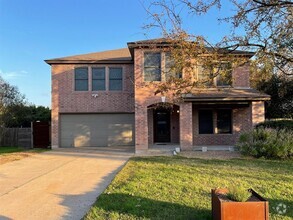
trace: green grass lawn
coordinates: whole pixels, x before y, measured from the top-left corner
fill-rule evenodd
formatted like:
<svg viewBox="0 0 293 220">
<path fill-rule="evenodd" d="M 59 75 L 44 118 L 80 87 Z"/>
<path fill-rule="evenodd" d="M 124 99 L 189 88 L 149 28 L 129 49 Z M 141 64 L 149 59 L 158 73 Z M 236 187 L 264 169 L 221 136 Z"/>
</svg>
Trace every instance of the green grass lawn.
<svg viewBox="0 0 293 220">
<path fill-rule="evenodd" d="M 24 152 L 22 151 L 30 152 L 39 153 L 50 150 L 50 149 L 35 148 L 31 149 L 25 149 L 17 147 L 12 147 L 0 146 L 0 154 L 4 154 L 18 152 Z"/>
<path fill-rule="evenodd" d="M 179 157 L 157 157 L 141 158 L 137 157 L 130 160 L 105 191 L 98 199 L 85 217 L 85 219 L 211 219 L 211 199 L 210 192 L 212 188 L 223 187 L 240 183 L 248 188 L 252 188 L 269 200 L 270 212 L 270 219 L 292 219 L 293 215 L 293 173 L 292 169 L 293 161 L 280 161 L 248 159 L 216 160 L 190 159 Z M 288 206 L 287 211 L 284 215 L 277 214 L 276 207 L 280 202 Z"/>
<path fill-rule="evenodd" d="M 9 153 L 18 152 L 23 151 L 23 149 L 16 147 L 10 147 L 0 146 L 0 154 Z"/>
</svg>

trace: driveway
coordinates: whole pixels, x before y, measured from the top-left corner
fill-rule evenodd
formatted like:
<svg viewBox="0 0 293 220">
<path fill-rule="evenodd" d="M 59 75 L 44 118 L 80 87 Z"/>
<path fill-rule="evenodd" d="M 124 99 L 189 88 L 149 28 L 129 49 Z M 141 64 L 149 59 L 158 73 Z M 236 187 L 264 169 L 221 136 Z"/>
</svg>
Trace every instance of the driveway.
<svg viewBox="0 0 293 220">
<path fill-rule="evenodd" d="M 111 147 L 107 148 L 88 148 L 58 149 L 50 151 L 17 161 L 1 165 L 0 168 L 0 219 L 22 219 L 20 220 L 47 219 L 81 219 L 95 201 L 97 196 L 102 193 L 115 176 L 127 161 L 133 154 L 133 148 L 125 147 Z"/>
</svg>

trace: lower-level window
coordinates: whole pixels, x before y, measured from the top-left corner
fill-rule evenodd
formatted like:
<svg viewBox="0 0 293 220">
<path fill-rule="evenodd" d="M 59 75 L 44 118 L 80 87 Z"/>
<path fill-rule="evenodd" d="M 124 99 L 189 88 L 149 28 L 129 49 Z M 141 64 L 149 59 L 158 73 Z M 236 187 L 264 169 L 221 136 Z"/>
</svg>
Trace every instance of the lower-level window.
<svg viewBox="0 0 293 220">
<path fill-rule="evenodd" d="M 231 110 L 227 110 L 228 109 L 224 110 L 218 110 L 217 113 L 217 133 L 221 134 L 225 134 L 232 133 L 232 131 Z"/>
<path fill-rule="evenodd" d="M 231 109 L 219 109 L 217 110 L 199 110 L 199 115 L 198 113 L 199 118 L 198 123 L 199 121 L 199 134 L 211 134 L 215 133 L 222 134 L 227 134 L 232 133 L 232 113 Z M 216 117 L 216 124 L 214 124 L 214 117 Z"/>
<path fill-rule="evenodd" d="M 211 110 L 200 110 L 199 113 L 199 134 L 212 134 L 213 132 L 213 111 Z"/>
</svg>

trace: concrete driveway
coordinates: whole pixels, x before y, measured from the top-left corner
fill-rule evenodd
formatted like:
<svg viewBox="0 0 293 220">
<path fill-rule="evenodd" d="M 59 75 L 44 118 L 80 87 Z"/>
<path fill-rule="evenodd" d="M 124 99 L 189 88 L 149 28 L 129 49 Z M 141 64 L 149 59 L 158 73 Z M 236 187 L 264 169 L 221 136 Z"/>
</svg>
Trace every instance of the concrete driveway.
<svg viewBox="0 0 293 220">
<path fill-rule="evenodd" d="M 127 161 L 133 154 L 133 148 L 125 147 L 118 148 L 110 147 L 108 148 L 58 149 L 43 153 L 17 161 L 1 165 L 0 168 L 0 219 L 12 219 L 31 220 L 36 219 L 40 220 L 51 219 L 81 219 L 90 207 L 95 201 L 97 196 L 101 194 Z"/>
</svg>

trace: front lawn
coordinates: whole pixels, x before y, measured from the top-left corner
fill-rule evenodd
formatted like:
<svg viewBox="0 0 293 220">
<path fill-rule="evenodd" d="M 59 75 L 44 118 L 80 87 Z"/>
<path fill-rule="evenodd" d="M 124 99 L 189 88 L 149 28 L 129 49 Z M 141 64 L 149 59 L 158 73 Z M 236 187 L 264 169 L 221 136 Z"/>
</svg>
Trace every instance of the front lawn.
<svg viewBox="0 0 293 220">
<path fill-rule="evenodd" d="M 31 149 L 24 149 L 16 147 L 5 147 L 1 146 L 0 149 L 0 165 L 10 162 L 18 160 L 35 155 L 37 153 L 42 153 L 42 152 L 50 150 L 51 149 L 41 149 L 37 148 Z"/>
<path fill-rule="evenodd" d="M 17 152 L 23 151 L 23 149 L 16 147 L 12 147 L 0 146 L 0 154 L 8 153 Z"/>
<path fill-rule="evenodd" d="M 189 159 L 181 157 L 157 157 L 141 158 L 137 157 L 130 160 L 105 191 L 98 199 L 85 217 L 85 219 L 211 219 L 211 199 L 210 192 L 211 188 L 228 186 L 232 184 L 242 183 L 246 188 L 252 188 L 269 200 L 270 210 L 270 219 L 291 219 L 293 216 L 293 173 L 292 169 L 293 161 L 280 161 L 248 159 L 215 160 L 193 159 Z M 285 215 L 277 214 L 276 208 L 279 203 L 285 204 L 287 208 Z"/>
</svg>

